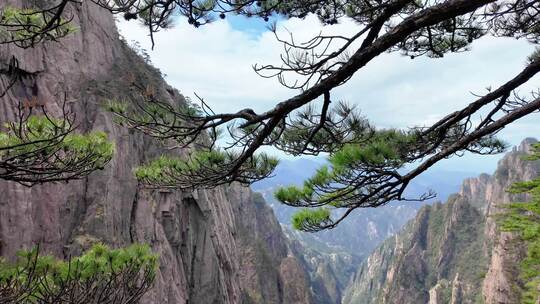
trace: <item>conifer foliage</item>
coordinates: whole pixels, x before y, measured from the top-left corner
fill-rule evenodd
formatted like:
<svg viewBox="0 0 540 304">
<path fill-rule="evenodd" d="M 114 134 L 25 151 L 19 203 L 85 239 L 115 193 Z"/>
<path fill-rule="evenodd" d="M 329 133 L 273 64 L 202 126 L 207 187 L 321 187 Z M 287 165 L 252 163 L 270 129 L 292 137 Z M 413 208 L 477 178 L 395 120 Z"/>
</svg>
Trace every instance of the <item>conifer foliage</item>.
<svg viewBox="0 0 540 304">
<path fill-rule="evenodd" d="M 16 122 L 10 122 L 5 125 L 6 132 L 0 132 L 0 179 L 14 181 L 27 186 L 49 182 L 67 181 L 81 178 L 98 169 L 103 169 L 112 157 L 114 149 L 113 144 L 107 141 L 107 135 L 103 132 L 92 132 L 88 134 L 79 134 L 74 132 L 75 127 L 73 121 L 68 119 L 58 119 L 52 118 L 46 115 L 26 115 Z"/>
<path fill-rule="evenodd" d="M 106 246 L 97 243 L 91 249 L 81 256 L 73 258 L 68 261 L 58 260 L 51 256 L 41 255 L 38 248 L 28 251 L 21 251 L 15 264 L 0 260 L 0 303 L 13 304 L 96 304 L 100 303 L 121 304 L 133 304 L 138 303 L 140 299 L 152 286 L 155 279 L 158 258 L 146 245 L 135 245 L 122 249 L 110 249 Z"/>
</svg>

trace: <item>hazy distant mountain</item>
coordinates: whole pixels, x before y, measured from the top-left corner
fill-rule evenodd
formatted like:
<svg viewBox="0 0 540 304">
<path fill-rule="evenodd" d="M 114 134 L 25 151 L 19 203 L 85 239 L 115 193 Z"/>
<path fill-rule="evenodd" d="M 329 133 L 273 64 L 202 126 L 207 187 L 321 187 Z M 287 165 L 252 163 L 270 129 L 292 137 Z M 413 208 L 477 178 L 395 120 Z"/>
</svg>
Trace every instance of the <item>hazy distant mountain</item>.
<svg viewBox="0 0 540 304">
<path fill-rule="evenodd" d="M 294 234 L 298 239 L 306 238 L 304 242 L 313 242 L 317 241 L 331 247 L 340 248 L 348 253 L 361 257 L 366 256 L 384 240 L 399 231 L 406 222 L 414 217 L 420 207 L 427 203 L 396 202 L 383 207 L 357 210 L 345 221 L 333 230 L 324 231 L 314 234 L 309 234 L 298 232 Z M 313 174 L 317 168 L 324 164 L 323 160 L 298 158 L 297 160 L 283 160 L 276 169 L 274 177 L 255 183 L 252 187 L 255 191 L 260 192 L 273 209 L 280 223 L 290 227 L 290 218 L 298 209 L 281 204 L 274 199 L 273 192 L 280 186 L 294 184 L 298 185 Z M 450 194 L 458 191 L 462 181 L 466 178 L 478 174 L 473 172 L 449 171 L 436 170 L 427 172 L 413 181 L 407 191 L 411 197 L 418 196 L 430 189 L 434 190 L 438 194 L 437 198 L 431 201 L 445 201 Z"/>
<path fill-rule="evenodd" d="M 294 230 L 290 225 L 290 218 L 298 209 L 284 205 L 274 199 L 273 193 L 280 186 L 294 184 L 299 185 L 313 174 L 325 162 L 321 160 L 300 158 L 296 160 L 283 160 L 276 169 L 274 177 L 259 182 L 252 185 L 253 190 L 261 193 L 266 201 L 273 209 L 278 220 L 283 226 L 285 233 L 290 240 L 291 247 L 297 256 L 303 256 L 305 267 L 310 276 L 310 281 L 315 303 L 341 303 L 346 288 L 358 267 L 366 257 L 386 239 L 400 231 L 405 224 L 414 217 L 419 209 L 426 204 L 432 202 L 414 203 L 409 202 L 405 203 L 398 202 L 377 208 L 361 209 L 356 211 L 333 230 L 322 231 L 317 233 L 307 233 Z M 430 171 L 412 182 L 408 190 L 410 196 L 419 196 L 430 188 L 438 193 L 437 200 L 446 200 L 449 195 L 458 191 L 463 180 L 467 177 L 477 175 L 476 173 L 443 171 Z"/>
</svg>

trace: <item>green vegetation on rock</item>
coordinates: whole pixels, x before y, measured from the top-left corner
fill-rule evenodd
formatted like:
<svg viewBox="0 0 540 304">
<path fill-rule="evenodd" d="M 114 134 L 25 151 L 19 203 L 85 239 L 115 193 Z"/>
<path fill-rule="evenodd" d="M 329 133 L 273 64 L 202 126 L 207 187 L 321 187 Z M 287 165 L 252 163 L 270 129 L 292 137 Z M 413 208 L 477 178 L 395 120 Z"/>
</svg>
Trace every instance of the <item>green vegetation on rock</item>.
<svg viewBox="0 0 540 304">
<path fill-rule="evenodd" d="M 38 9 L 22 8 L 7 6 L 0 10 L 0 43 L 14 43 L 18 46 L 24 48 L 33 46 L 42 41 L 54 41 L 76 31 L 76 28 L 71 24 L 70 20 L 62 18 L 55 19 L 56 17 L 53 11 L 43 11 Z"/>
<path fill-rule="evenodd" d="M 532 196 L 530 202 L 519 202 L 510 204 L 503 216 L 502 221 L 502 231 L 516 232 L 527 247 L 527 254 L 520 264 L 520 276 L 523 281 L 522 289 L 522 303 L 527 304 L 532 304 L 536 303 L 540 297 L 538 286 L 540 286 L 540 177 L 530 181 L 520 182 L 513 185 L 510 190 L 511 193 L 520 194 L 526 193 Z M 532 148 L 532 154 L 525 158 L 529 160 L 536 160 L 540 159 L 540 144 L 535 144 Z"/>
<path fill-rule="evenodd" d="M 310 227 L 319 225 L 322 223 L 329 221 L 330 217 L 330 210 L 326 208 L 319 208 L 317 209 L 303 209 L 295 214 L 292 219 L 292 225 L 294 229 L 301 230 L 310 230 Z"/>
<path fill-rule="evenodd" d="M 101 244 L 96 244 L 84 254 L 68 261 L 59 260 L 51 256 L 40 254 L 37 248 L 27 251 L 20 251 L 16 263 L 10 263 L 0 259 L 0 302 L 17 304 L 42 303 L 46 304 L 61 303 L 107 303 L 120 304 L 135 303 L 152 287 L 155 277 L 159 257 L 151 252 L 150 246 L 134 244 L 126 248 L 116 249 L 111 249 Z"/>
<path fill-rule="evenodd" d="M 40 116 L 32 116 L 23 124 L 7 124 L 8 132 L 0 132 L 0 157 L 20 155 L 35 151 L 41 151 L 45 150 L 44 153 L 55 150 L 60 150 L 74 158 L 86 158 L 90 151 L 97 156 L 96 163 L 103 165 L 112 155 L 114 151 L 114 144 L 107 142 L 107 135 L 103 132 L 93 132 L 86 135 L 78 134 L 73 133 L 69 134 L 70 124 L 60 120 L 55 120 Z M 50 145 L 53 140 L 58 140 L 59 147 Z M 69 152 L 76 152 L 72 154 Z"/>
<path fill-rule="evenodd" d="M 0 178 L 15 181 L 27 185 L 53 181 L 65 181 L 83 177 L 96 170 L 102 169 L 112 158 L 114 151 L 114 144 L 109 142 L 105 133 L 97 131 L 86 134 L 75 133 L 71 121 L 56 119 L 43 116 L 30 116 L 27 120 L 21 123 L 6 123 L 7 132 L 0 132 Z"/>
<path fill-rule="evenodd" d="M 228 166 L 235 160 L 236 154 L 233 152 L 224 152 L 220 150 L 213 150 L 209 151 L 193 151 L 188 159 L 163 156 L 153 161 L 146 165 L 135 169 L 135 175 L 138 180 L 144 184 L 154 187 L 189 188 L 195 183 L 207 184 L 210 175 L 217 171 L 227 170 Z M 255 179 L 260 179 L 269 176 L 278 163 L 276 159 L 262 153 L 253 157 L 251 161 L 242 164 L 237 168 L 236 173 L 238 176 L 236 180 L 240 182 L 248 183 Z M 214 181 L 215 185 L 223 184 L 232 182 L 232 179 L 218 179 Z"/>
</svg>

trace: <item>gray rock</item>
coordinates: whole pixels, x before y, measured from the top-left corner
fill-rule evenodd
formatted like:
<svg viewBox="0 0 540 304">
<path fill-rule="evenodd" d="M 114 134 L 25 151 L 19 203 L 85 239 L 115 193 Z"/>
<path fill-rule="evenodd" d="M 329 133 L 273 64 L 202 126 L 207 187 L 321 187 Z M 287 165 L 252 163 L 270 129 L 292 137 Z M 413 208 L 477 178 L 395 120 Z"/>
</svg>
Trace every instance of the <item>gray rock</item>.
<svg viewBox="0 0 540 304">
<path fill-rule="evenodd" d="M 12 260 L 18 250 L 40 244 L 43 251 L 64 258 L 78 253 L 98 241 L 117 247 L 136 242 L 148 243 L 161 257 L 155 288 L 145 296 L 144 303 L 242 303 L 248 294 L 265 294 L 253 303 L 310 303 L 309 289 L 302 278 L 305 274 L 297 259 L 289 253 L 282 231 L 271 210 L 259 206 L 249 189 L 237 185 L 193 192 L 169 191 L 165 192 L 142 190 L 131 173 L 133 168 L 160 154 L 169 153 L 153 140 L 114 124 L 110 115 L 99 107 L 107 98 L 116 97 L 129 99 L 132 95 L 129 88 L 128 75 L 133 75 L 153 86 L 163 100 L 172 103 L 185 102 L 181 94 L 167 85 L 157 70 L 147 64 L 119 38 L 112 15 L 88 1 L 83 1 L 82 5 L 69 7 L 79 31 L 57 42 L 48 42 L 33 49 L 23 50 L 10 46 L 0 47 L 0 64 L 5 64 L 14 55 L 24 70 L 35 73 L 35 82 L 39 89 L 39 98 L 43 100 L 51 113 L 58 113 L 63 101 L 62 96 L 66 91 L 69 107 L 77 116 L 81 131 L 104 130 L 116 145 L 115 159 L 102 171 L 93 173 L 83 180 L 62 184 L 50 184 L 27 188 L 14 183 L 0 181 L 0 254 Z M 0 122 L 12 120 L 17 97 L 11 91 L 0 101 Z M 7 0 L 0 5 L 21 6 L 30 2 L 23 0 Z M 269 256 L 270 260 L 249 260 L 253 256 Z M 262 284 L 252 284 L 254 277 Z M 177 153 L 189 153 L 188 149 Z"/>
</svg>

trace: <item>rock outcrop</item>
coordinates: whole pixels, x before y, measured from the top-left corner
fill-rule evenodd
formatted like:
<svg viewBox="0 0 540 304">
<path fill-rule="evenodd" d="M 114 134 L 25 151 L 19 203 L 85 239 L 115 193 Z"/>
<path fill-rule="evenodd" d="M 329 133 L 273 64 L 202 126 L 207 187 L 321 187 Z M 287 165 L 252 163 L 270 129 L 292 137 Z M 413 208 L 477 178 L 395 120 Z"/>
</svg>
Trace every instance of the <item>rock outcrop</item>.
<svg viewBox="0 0 540 304">
<path fill-rule="evenodd" d="M 499 231 L 496 214 L 501 211 L 504 204 L 515 201 L 523 201 L 527 197 L 509 194 L 507 190 L 514 182 L 531 179 L 540 173 L 540 167 L 538 162 L 523 161 L 522 157 L 534 141 L 528 139 L 505 156 L 499 163 L 498 168 L 493 176 L 484 174 L 477 178 L 466 180 L 459 194 L 453 196 L 444 204 L 438 203 L 421 209 L 414 220 L 408 223 L 400 233 L 389 239 L 372 253 L 360 267 L 344 298 L 344 303 L 428 303 L 432 304 L 455 303 L 519 304 L 519 294 L 518 261 L 523 258 L 524 250 L 513 234 Z"/>
<path fill-rule="evenodd" d="M 163 100 L 172 103 L 184 103 L 182 95 L 164 82 L 158 70 L 150 66 L 120 39 L 112 15 L 88 1 L 68 7 L 78 32 L 55 42 L 48 42 L 31 49 L 23 50 L 13 46 L 2 45 L 0 49 L 0 64 L 3 68 L 12 57 L 18 60 L 20 68 L 32 75 L 30 82 L 35 89 L 32 93 L 45 104 L 49 112 L 57 113 L 64 102 L 77 116 L 81 131 L 104 130 L 117 147 L 114 158 L 104 170 L 92 174 L 83 180 L 63 184 L 45 185 L 27 188 L 14 183 L 0 182 L 0 255 L 12 259 L 18 250 L 40 244 L 43 251 L 62 257 L 73 256 L 97 241 L 116 246 L 124 246 L 134 242 L 148 243 L 160 256 L 160 264 L 155 287 L 144 299 L 143 303 L 310 303 L 311 299 L 304 268 L 299 260 L 289 250 L 281 229 L 272 212 L 249 189 L 235 185 L 208 190 L 190 192 L 170 191 L 149 191 L 139 188 L 131 169 L 166 151 L 153 140 L 114 124 L 110 115 L 101 109 L 101 105 L 108 97 L 127 98 L 131 96 L 128 78 L 134 77 L 152 86 Z M 10 92 L 0 100 L 0 122 L 13 120 L 16 102 L 20 95 L 20 90 Z M 7 0 L 0 3 L 0 8 L 9 5 L 21 7 L 32 2 L 24 0 Z M 6 84 L 4 75 L 2 79 L 1 87 Z"/>
<path fill-rule="evenodd" d="M 416 203 L 397 203 L 377 208 L 356 210 L 347 219 L 334 229 L 313 233 L 300 232 L 292 229 L 290 219 L 297 209 L 280 203 L 272 196 L 278 186 L 292 184 L 301 185 L 302 181 L 312 176 L 322 163 L 315 161 L 301 158 L 293 161 L 283 161 L 278 166 L 273 177 L 253 184 L 253 188 L 261 193 L 274 211 L 285 232 L 299 256 L 303 257 L 305 267 L 310 275 L 310 281 L 314 302 L 327 304 L 341 303 L 344 292 L 359 264 L 378 246 L 386 239 L 401 230 L 402 226 L 408 222 L 426 202 Z M 421 176 L 408 186 L 408 196 L 415 197 L 422 195 L 427 187 L 435 190 L 440 198 L 446 198 L 451 194 L 459 190 L 460 184 L 469 173 L 457 171 L 435 171 Z"/>
<path fill-rule="evenodd" d="M 295 256 L 299 257 L 303 263 L 304 268 L 309 275 L 309 282 L 312 293 L 312 298 L 314 303 L 327 304 L 337 304 L 341 303 L 343 293 L 355 271 L 357 266 L 362 259 L 345 251 L 342 247 L 333 246 L 320 241 L 313 236 L 292 229 L 284 225 L 284 231 L 289 240 L 290 247 Z"/>
<path fill-rule="evenodd" d="M 486 213 L 487 217 L 485 233 L 486 239 L 493 240 L 489 267 L 483 285 L 482 291 L 486 304 L 519 303 L 520 290 L 517 286 L 519 281 L 519 262 L 525 255 L 526 249 L 516 238 L 515 234 L 508 232 L 502 232 L 497 229 L 497 214 L 501 212 L 505 204 L 511 201 L 524 201 L 528 198 L 523 195 L 512 195 L 507 192 L 509 182 L 530 180 L 538 176 L 540 172 L 540 164 L 536 162 L 524 162 L 520 156 L 529 151 L 530 145 L 537 141 L 533 139 L 526 139 L 506 157 L 500 161 L 498 169 L 490 181 L 491 188 L 486 191 L 486 200 L 487 204 Z"/>
</svg>

